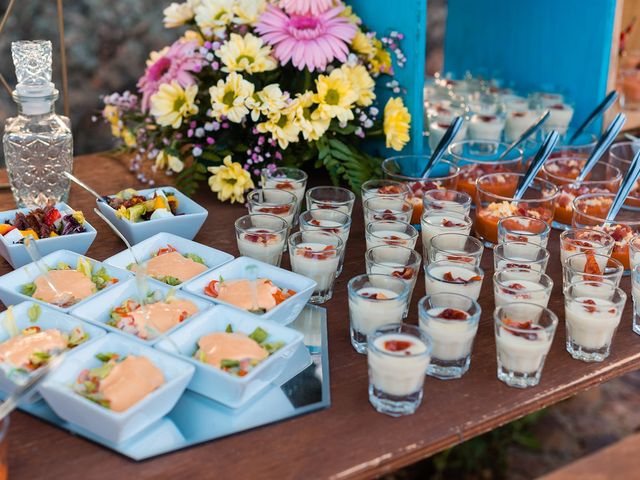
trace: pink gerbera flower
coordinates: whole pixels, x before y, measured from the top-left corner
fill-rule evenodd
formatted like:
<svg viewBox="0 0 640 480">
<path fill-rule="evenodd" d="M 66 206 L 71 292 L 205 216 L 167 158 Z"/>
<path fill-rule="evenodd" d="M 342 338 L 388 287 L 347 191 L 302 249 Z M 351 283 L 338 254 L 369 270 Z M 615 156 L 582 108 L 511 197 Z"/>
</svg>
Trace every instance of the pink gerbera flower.
<svg viewBox="0 0 640 480">
<path fill-rule="evenodd" d="M 256 29 L 264 41 L 274 47 L 273 54 L 283 65 L 291 61 L 294 66 L 300 70 L 307 68 L 311 71 L 318 70 L 325 70 L 327 64 L 337 58 L 342 62 L 346 61 L 349 50 L 348 46 L 356 33 L 356 26 L 349 22 L 348 18 L 339 16 L 345 7 L 339 6 L 326 11 L 318 15 L 304 15 L 294 14 L 288 15 L 278 8 L 270 5 L 260 17 Z"/>
<path fill-rule="evenodd" d="M 279 0 L 279 6 L 284 9 L 287 13 L 292 14 L 305 15 L 309 14 L 313 15 L 317 15 L 326 11 L 333 6 L 333 0 Z"/>
<path fill-rule="evenodd" d="M 175 80 L 184 88 L 195 83 L 192 73 L 199 72 L 202 67 L 203 60 L 198 50 L 198 43 L 194 41 L 188 42 L 177 41 L 169 47 L 166 51 L 162 51 L 152 57 L 146 69 L 143 77 L 141 77 L 137 84 L 139 90 L 142 95 L 142 107 L 143 111 L 148 111 L 150 104 L 150 97 L 159 90 L 160 85 L 171 82 Z"/>
</svg>

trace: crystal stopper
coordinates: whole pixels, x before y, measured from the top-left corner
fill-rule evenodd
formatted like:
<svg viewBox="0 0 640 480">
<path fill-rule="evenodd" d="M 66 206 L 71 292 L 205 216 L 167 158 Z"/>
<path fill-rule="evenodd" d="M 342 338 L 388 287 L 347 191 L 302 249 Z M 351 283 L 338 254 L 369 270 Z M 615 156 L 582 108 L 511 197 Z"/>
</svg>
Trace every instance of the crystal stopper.
<svg viewBox="0 0 640 480">
<path fill-rule="evenodd" d="M 21 87 L 45 86 L 49 88 L 54 87 L 51 83 L 52 73 L 52 45 L 50 41 L 40 40 L 35 41 L 20 41 L 12 42 L 12 54 L 18 85 L 17 90 L 19 91 Z"/>
</svg>

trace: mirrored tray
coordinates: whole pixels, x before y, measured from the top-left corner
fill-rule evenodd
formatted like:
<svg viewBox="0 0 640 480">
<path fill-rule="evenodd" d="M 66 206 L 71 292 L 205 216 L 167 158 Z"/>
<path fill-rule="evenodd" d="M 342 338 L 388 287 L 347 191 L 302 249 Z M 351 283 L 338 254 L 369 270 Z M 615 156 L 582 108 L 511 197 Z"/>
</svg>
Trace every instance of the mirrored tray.
<svg viewBox="0 0 640 480">
<path fill-rule="evenodd" d="M 186 391 L 170 413 L 134 437 L 120 444 L 113 444 L 59 418 L 42 399 L 32 404 L 21 404 L 20 409 L 57 426 L 105 446 L 135 460 L 142 460 L 282 420 L 329 407 L 330 403 L 326 309 L 308 304 L 296 320 L 288 326 L 304 333 L 304 346 L 293 355 L 308 356 L 304 350 L 305 346 L 311 354 L 312 363 L 292 379 L 291 372 L 283 372 L 280 378 L 290 378 L 286 383 L 274 381 L 273 385 L 240 409 L 232 409 L 191 391 Z"/>
</svg>

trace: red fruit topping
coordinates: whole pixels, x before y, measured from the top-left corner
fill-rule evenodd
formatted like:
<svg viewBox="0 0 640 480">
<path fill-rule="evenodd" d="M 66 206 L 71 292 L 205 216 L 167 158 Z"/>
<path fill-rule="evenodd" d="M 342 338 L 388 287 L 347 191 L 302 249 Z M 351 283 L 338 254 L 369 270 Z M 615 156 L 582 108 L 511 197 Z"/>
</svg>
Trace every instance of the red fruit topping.
<svg viewBox="0 0 640 480">
<path fill-rule="evenodd" d="M 616 313 L 616 309 L 614 308 L 612 308 L 608 310 L 609 313 L 613 315 Z"/>
<path fill-rule="evenodd" d="M 456 309 L 450 308 L 446 308 L 439 313 L 435 318 L 440 318 L 448 320 L 466 320 L 469 316 L 466 312 Z"/>
<path fill-rule="evenodd" d="M 475 259 L 473 257 L 463 256 L 450 255 L 446 256 L 447 261 L 448 260 L 464 262 L 468 263 L 472 263 Z"/>
<path fill-rule="evenodd" d="M 175 252 L 178 250 L 176 248 L 169 244 L 167 244 L 167 246 L 158 250 L 156 253 L 156 256 L 164 255 L 165 254 Z"/>
<path fill-rule="evenodd" d="M 597 310 L 596 306 L 595 308 L 596 303 L 594 300 L 590 299 L 586 299 L 581 303 L 585 304 L 583 308 L 589 313 L 595 313 Z"/>
<path fill-rule="evenodd" d="M 445 219 L 442 220 L 441 226 L 449 228 L 452 227 L 465 227 L 465 224 L 463 223 L 458 223 L 451 220 L 445 218 Z"/>
<path fill-rule="evenodd" d="M 527 288 L 521 284 L 517 283 L 512 283 L 514 284 L 508 285 L 509 290 L 510 289 L 517 290 L 521 290 Z"/>
<path fill-rule="evenodd" d="M 283 182 L 281 182 L 276 184 L 275 188 L 283 190 L 293 190 L 294 188 L 291 182 L 287 181 Z"/>
<path fill-rule="evenodd" d="M 466 284 L 482 280 L 482 277 L 478 275 L 471 276 L 468 280 L 461 277 L 453 277 L 453 274 L 451 272 L 447 272 L 443 275 L 442 279 L 445 281 L 458 284 Z"/>
<path fill-rule="evenodd" d="M 508 332 L 515 336 L 519 336 L 528 340 L 537 340 L 538 336 L 534 333 L 529 333 L 518 331 L 521 330 L 527 330 L 531 331 L 542 330 L 544 328 L 539 325 L 533 324 L 533 322 L 529 320 L 528 321 L 520 322 L 513 320 L 509 318 L 504 318 L 502 322 L 513 329 L 504 327 Z M 517 329 L 519 330 L 512 330 Z"/>
<path fill-rule="evenodd" d="M 450 126 L 450 124 L 439 122 L 437 122 L 437 126 L 443 129 L 448 129 Z"/>
<path fill-rule="evenodd" d="M 255 243 L 268 244 L 269 242 L 277 239 L 278 235 L 270 232 L 267 230 L 256 230 L 252 232 L 245 234 L 244 238 L 248 241 Z"/>
<path fill-rule="evenodd" d="M 322 260 L 330 258 L 335 255 L 335 246 L 328 245 L 324 247 L 322 252 L 315 251 L 309 247 L 303 247 L 302 249 L 298 249 L 296 252 L 297 255 L 301 255 L 307 258 Z"/>
<path fill-rule="evenodd" d="M 509 234 L 507 234 L 506 237 L 507 240 L 512 241 L 524 242 L 528 242 L 528 238 L 525 236 Z"/>
<path fill-rule="evenodd" d="M 403 270 L 399 271 L 395 271 L 391 274 L 393 277 L 400 278 L 407 280 L 411 279 L 412 278 L 414 273 L 414 269 L 410 267 L 405 267 Z"/>
<path fill-rule="evenodd" d="M 395 241 L 400 240 L 404 240 L 400 237 L 395 235 L 392 235 L 384 237 L 385 240 L 391 240 Z"/>
<path fill-rule="evenodd" d="M 517 112 L 512 112 L 512 116 L 518 118 L 526 116 L 526 112 L 516 111 Z"/>
<path fill-rule="evenodd" d="M 514 268 L 527 269 L 531 269 L 531 267 L 530 265 L 522 264 L 511 263 L 507 263 L 505 267 L 508 268 Z"/>
<path fill-rule="evenodd" d="M 403 192 L 403 190 L 400 186 L 394 185 L 385 185 L 387 186 L 383 186 L 378 189 L 378 193 L 383 194 L 399 194 Z"/>
<path fill-rule="evenodd" d="M 360 295 L 366 298 L 377 299 L 384 300 L 382 299 L 387 299 L 390 297 L 388 297 L 382 293 L 377 292 L 375 293 L 362 292 Z"/>
<path fill-rule="evenodd" d="M 589 253 L 585 255 L 587 257 L 584 268 L 584 273 L 595 275 L 601 275 L 602 272 L 598 264 L 594 254 Z"/>
<path fill-rule="evenodd" d="M 495 116 L 487 115 L 479 115 L 478 118 L 480 120 L 483 122 L 487 122 L 487 123 L 492 121 L 495 120 L 496 117 Z"/>
<path fill-rule="evenodd" d="M 59 219 L 61 218 L 61 215 L 59 211 L 55 208 L 51 208 L 51 209 L 47 211 L 45 215 L 43 220 L 46 225 L 50 227 Z"/>
<path fill-rule="evenodd" d="M 549 108 L 560 110 L 563 110 L 565 108 L 563 104 L 553 104 L 555 105 L 551 105 Z"/>
<path fill-rule="evenodd" d="M 384 346 L 385 350 L 389 351 L 394 352 L 404 351 L 410 348 L 414 344 L 410 341 L 396 340 L 389 340 L 384 342 Z"/>
<path fill-rule="evenodd" d="M 289 205 L 279 205 L 281 206 L 267 207 L 261 207 L 257 210 L 260 212 L 275 214 L 275 215 L 289 213 L 289 212 L 291 208 Z"/>
</svg>

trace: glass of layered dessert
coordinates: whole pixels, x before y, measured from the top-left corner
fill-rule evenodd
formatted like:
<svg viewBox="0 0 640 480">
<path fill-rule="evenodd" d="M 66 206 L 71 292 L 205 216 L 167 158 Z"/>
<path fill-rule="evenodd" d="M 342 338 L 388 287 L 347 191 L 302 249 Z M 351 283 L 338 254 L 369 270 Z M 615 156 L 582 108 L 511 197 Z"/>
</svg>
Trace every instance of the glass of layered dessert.
<svg viewBox="0 0 640 480">
<path fill-rule="evenodd" d="M 285 245 L 289 225 L 283 218 L 269 214 L 255 214 L 243 216 L 236 220 L 235 225 L 237 243 L 240 254 L 276 266 L 280 266 L 280 264 Z"/>
<path fill-rule="evenodd" d="M 297 225 L 297 216 L 300 212 L 308 178 L 308 175 L 301 169 L 289 167 L 279 167 L 272 169 L 262 169 L 262 187 L 267 188 L 273 188 L 290 192 L 294 194 L 296 198 L 296 211 L 294 217 L 294 225 Z"/>
<path fill-rule="evenodd" d="M 319 230 L 333 233 L 339 236 L 343 243 L 342 252 L 338 269 L 337 276 L 341 274 L 343 266 L 347 243 L 351 226 L 351 217 L 345 213 L 336 210 L 326 209 L 312 209 L 301 213 L 299 217 L 300 231 L 306 231 Z"/>
<path fill-rule="evenodd" d="M 339 236 L 331 232 L 315 230 L 297 232 L 289 237 L 289 252 L 292 271 L 312 279 L 317 283 L 316 287 L 310 300 L 311 303 L 318 304 L 324 303 L 332 298 L 335 280 L 344 245 Z"/>
<path fill-rule="evenodd" d="M 516 302 L 522 302 L 534 304 L 547 308 L 554 282 L 547 274 L 539 274 L 532 276 L 530 270 L 513 267 L 502 269 L 495 272 L 493 277 L 494 295 L 495 307 L 501 306 Z"/>
<path fill-rule="evenodd" d="M 351 216 L 355 200 L 355 194 L 346 188 L 327 186 L 320 186 L 309 189 L 306 193 L 306 204 L 308 210 L 317 209 L 328 209 L 340 211 Z"/>
<path fill-rule="evenodd" d="M 608 286 L 607 288 L 619 286 L 624 270 L 623 265 L 617 260 L 604 255 L 588 252 L 586 253 L 576 253 L 567 257 L 563 264 L 563 290 L 566 290 L 572 284 L 580 282 L 586 282 L 585 285 L 589 282 L 598 282 Z"/>
<path fill-rule="evenodd" d="M 484 113 L 477 113 L 470 116 L 468 127 L 468 135 L 470 139 L 500 141 L 505 127 L 505 117 L 501 115 Z"/>
<path fill-rule="evenodd" d="M 609 150 L 609 163 L 620 169 L 623 175 L 626 174 L 630 166 L 632 160 L 637 151 L 640 150 L 640 142 L 636 141 L 625 141 L 621 142 L 618 142 L 612 145 Z M 628 196 L 625 208 L 640 210 L 640 178 L 634 186 Z"/>
<path fill-rule="evenodd" d="M 357 352 L 363 354 L 367 353 L 367 337 L 378 328 L 389 323 L 401 323 L 408 304 L 410 289 L 409 285 L 400 278 L 385 274 L 363 274 L 352 278 L 348 284 L 350 331 L 351 344 Z"/>
<path fill-rule="evenodd" d="M 413 207 L 412 203 L 405 199 L 389 197 L 372 197 L 363 201 L 363 206 L 365 226 L 372 221 L 387 220 L 395 220 L 409 223 L 412 216 Z"/>
<path fill-rule="evenodd" d="M 507 142 L 514 142 L 523 133 L 536 122 L 540 114 L 537 110 L 531 110 L 526 106 L 523 108 L 517 108 L 506 112 L 504 132 L 504 137 Z"/>
<path fill-rule="evenodd" d="M 382 220 L 369 223 L 365 228 L 365 237 L 367 250 L 378 245 L 399 245 L 414 249 L 419 235 L 417 230 L 411 224 L 404 222 L 389 220 Z"/>
<path fill-rule="evenodd" d="M 481 268 L 464 261 L 444 260 L 440 260 L 425 265 L 425 289 L 427 295 L 432 295 L 438 293 L 458 293 L 471 298 L 477 301 L 481 289 L 484 276 L 484 272 Z"/>
<path fill-rule="evenodd" d="M 443 189 L 436 189 L 425 192 L 423 196 L 423 212 L 434 210 L 441 210 L 452 211 L 464 215 L 469 215 L 471 210 L 472 198 L 466 193 L 453 190 Z"/>
<path fill-rule="evenodd" d="M 601 362 L 609 356 L 613 337 L 620 322 L 627 296 L 624 291 L 607 283 L 590 280 L 586 282 L 578 282 L 570 285 L 565 291 L 565 317 L 567 333 L 566 348 L 573 358 L 587 362 Z"/>
<path fill-rule="evenodd" d="M 525 242 L 536 244 L 546 248 L 548 243 L 551 228 L 549 224 L 539 219 L 529 217 L 514 215 L 516 216 L 507 217 L 500 219 L 498 223 L 498 234 L 497 239 L 499 243 L 514 241 Z"/>
<path fill-rule="evenodd" d="M 269 214 L 283 218 L 288 224 L 290 228 L 293 224 L 297 206 L 297 200 L 295 195 L 289 191 L 273 188 L 271 189 L 263 188 L 251 191 L 247 196 L 247 206 L 250 214 Z"/>
<path fill-rule="evenodd" d="M 432 237 L 428 248 L 423 245 L 425 252 L 425 262 L 428 263 L 443 260 L 449 260 L 465 262 L 479 267 L 484 249 L 483 244 L 477 239 L 468 235 L 457 233 L 442 233 Z"/>
<path fill-rule="evenodd" d="M 478 328 L 478 324 L 481 314 L 481 308 L 475 300 L 464 295 L 453 293 L 439 293 L 423 297 L 419 302 L 419 317 L 420 327 L 428 334 L 432 341 L 431 361 L 427 369 L 427 375 L 442 379 L 454 379 L 462 377 L 468 370 L 470 365 L 473 342 Z"/>
<path fill-rule="evenodd" d="M 425 374 L 431 358 L 432 341 L 424 331 L 416 326 L 402 323 L 383 325 L 368 336 L 369 401 L 377 411 L 394 417 L 413 414 L 421 403 L 423 396 L 423 389 Z"/>
<path fill-rule="evenodd" d="M 539 384 L 545 360 L 551 346 L 558 322 L 557 316 L 550 310 L 542 306 L 527 302 L 513 302 L 496 308 L 494 312 L 494 319 L 497 356 L 497 376 L 499 380 L 511 387 L 523 388 L 532 387 Z"/>
<path fill-rule="evenodd" d="M 421 233 L 424 252 L 428 255 L 428 250 L 430 246 L 431 237 L 444 233 L 458 233 L 469 236 L 472 226 L 472 219 L 468 216 L 459 214 L 453 211 L 439 210 L 428 210 L 423 212 L 421 223 Z"/>
<path fill-rule="evenodd" d="M 552 221 L 555 205 L 555 200 L 558 194 L 558 188 L 548 181 L 538 178 L 534 179 L 530 186 L 526 191 L 521 199 L 514 199 L 515 190 L 523 174 L 517 173 L 493 173 L 479 177 L 476 186 L 477 193 L 476 197 L 476 217 L 475 230 L 479 237 L 484 241 L 486 246 L 492 246 L 497 243 L 498 223 L 501 219 L 514 216 L 524 216 L 541 220 L 550 225 Z"/>
<path fill-rule="evenodd" d="M 497 245 L 494 249 L 494 267 L 495 271 L 506 268 L 517 268 L 538 273 L 545 273 L 548 263 L 550 255 L 547 249 L 536 244 L 525 242 L 507 242 Z"/>
</svg>

